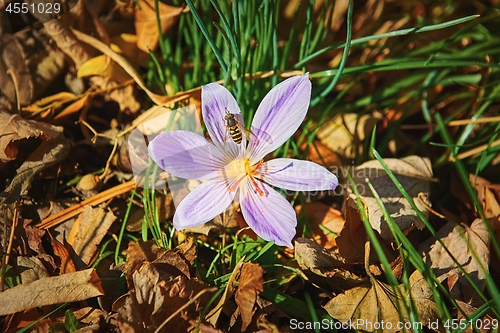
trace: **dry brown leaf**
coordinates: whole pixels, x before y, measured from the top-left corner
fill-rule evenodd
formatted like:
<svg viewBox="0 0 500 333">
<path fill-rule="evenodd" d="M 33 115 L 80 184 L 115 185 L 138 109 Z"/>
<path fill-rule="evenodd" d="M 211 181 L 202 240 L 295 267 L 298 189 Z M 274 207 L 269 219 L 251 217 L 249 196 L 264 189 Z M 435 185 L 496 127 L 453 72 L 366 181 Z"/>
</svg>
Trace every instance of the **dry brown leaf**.
<svg viewBox="0 0 500 333">
<path fill-rule="evenodd" d="M 37 61 L 36 62 L 36 71 L 34 72 L 35 88 L 34 99 L 38 98 L 48 87 L 51 87 L 51 84 L 61 76 L 66 69 L 66 64 L 65 57 L 63 53 L 55 50 L 50 50 L 47 54 L 43 54 L 43 58 Z"/>
<path fill-rule="evenodd" d="M 259 292 L 263 292 L 263 277 L 264 271 L 259 264 L 247 262 L 245 262 L 242 267 L 239 281 L 239 285 L 235 295 L 235 299 L 242 319 L 242 327 L 241 329 L 244 333 L 250 323 L 255 312 L 254 306 Z"/>
<path fill-rule="evenodd" d="M 325 248 L 328 249 L 336 247 L 335 235 L 339 235 L 343 228 L 345 221 L 342 216 L 341 212 L 328 205 L 318 202 L 306 204 L 306 215 L 313 232 L 315 240 Z M 302 207 L 300 205 L 296 207 L 297 214 L 300 214 Z M 319 227 L 321 226 L 329 230 L 328 232 Z M 333 236 L 329 231 L 336 233 Z"/>
<path fill-rule="evenodd" d="M 17 267 L 14 269 L 19 272 L 22 284 L 27 284 L 42 278 L 50 276 L 42 262 L 38 258 L 34 257 L 17 257 Z"/>
<path fill-rule="evenodd" d="M 133 62 L 143 67 L 147 67 L 150 59 L 149 53 L 139 49 L 137 45 L 138 41 L 137 35 L 122 33 L 121 34 L 111 37 L 111 42 L 110 46 L 112 50 L 116 52 L 125 56 Z"/>
<path fill-rule="evenodd" d="M 475 312 L 476 314 L 477 308 L 465 302 L 459 300 L 455 300 L 458 306 L 464 313 L 468 317 L 465 317 L 459 310 L 457 314 L 457 318 L 460 322 L 461 319 L 469 320 Z M 494 332 L 493 325 L 491 325 L 493 319 L 490 315 L 486 313 L 481 318 L 476 319 L 476 323 L 478 327 L 482 327 L 478 330 L 483 333 Z M 462 332 L 467 333 L 471 333 L 475 331 L 470 325 L 466 325 L 469 326 Z"/>
<path fill-rule="evenodd" d="M 300 267 L 306 276 L 313 282 L 321 286 L 326 287 L 336 292 L 341 292 L 359 285 L 365 283 L 366 279 L 351 273 L 352 267 L 345 263 L 344 259 L 337 254 L 324 248 L 320 245 L 311 240 L 303 238 L 297 238 L 295 241 L 295 257 Z"/>
<path fill-rule="evenodd" d="M 167 318 L 183 306 L 199 292 L 209 287 L 204 282 L 190 276 L 190 266 L 179 253 L 159 248 L 152 242 L 138 244 L 131 242 L 127 251 L 127 260 L 117 267 L 125 273 L 130 292 L 118 299 L 113 305 L 113 310 L 118 312 L 118 325 L 122 331 L 135 332 L 152 332 Z M 190 321 L 197 318 L 206 303 L 211 298 L 210 294 L 206 293 L 183 311 L 182 316 L 178 315 L 172 318 L 160 332 L 185 332 L 190 325 Z"/>
<path fill-rule="evenodd" d="M 53 140 L 61 134 L 63 129 L 49 124 L 32 120 L 26 120 L 17 115 L 13 115 L 3 111 L 0 111 L 0 160 L 14 160 L 18 153 L 16 144 L 19 140 L 31 138 L 39 138 L 46 141 Z"/>
<path fill-rule="evenodd" d="M 421 229 L 425 226 L 411 206 L 403 196 L 383 169 L 380 163 L 376 160 L 372 160 L 361 165 L 356 168 L 352 175 L 359 191 L 362 199 L 366 203 L 369 216 L 369 220 L 373 228 L 378 231 L 382 238 L 389 242 L 393 241 L 393 236 L 389 228 L 381 210 L 366 182 L 366 178 L 368 178 L 380 197 L 387 211 L 393 218 L 400 229 L 406 234 L 415 226 Z M 428 218 L 429 212 L 418 197 L 419 193 L 425 194 L 424 198 L 426 205 L 430 207 L 431 203 L 428 199 L 430 192 L 430 181 L 433 180 L 432 175 L 432 167 L 429 159 L 416 156 L 410 156 L 400 159 L 384 159 L 384 161 L 395 175 L 401 184 L 412 198 L 415 204 L 422 212 Z M 350 195 L 355 199 L 354 195 Z"/>
<path fill-rule="evenodd" d="M 135 270 L 136 272 L 144 262 L 149 262 L 161 264 L 167 264 L 173 267 L 177 270 L 177 273 L 182 273 L 188 277 L 191 276 L 188 264 L 181 255 L 183 255 L 183 247 L 181 246 L 178 251 L 169 251 L 163 248 L 158 247 L 154 242 L 150 241 L 146 242 L 138 242 L 140 243 L 130 242 L 128 248 L 124 252 L 127 256 L 127 260 L 123 263 L 117 266 L 117 269 L 125 273 L 126 277 L 130 277 Z"/>
<path fill-rule="evenodd" d="M 83 211 L 83 207 L 86 205 L 94 206 L 106 201 L 119 195 L 128 192 L 132 190 L 137 186 L 134 180 L 132 180 L 118 185 L 114 187 L 101 192 L 92 197 L 85 200 L 79 203 L 73 205 L 63 210 L 61 210 L 43 219 L 36 227 L 43 229 L 48 229 L 79 214 Z"/>
<path fill-rule="evenodd" d="M 116 218 L 112 212 L 101 208 L 93 208 L 87 205 L 88 206 L 84 206 L 83 211 L 73 225 L 67 239 L 68 244 L 70 244 L 75 252 L 86 265 L 89 265 L 97 250 L 97 248 L 103 238 L 106 234 L 109 228 Z"/>
<path fill-rule="evenodd" d="M 95 48 L 103 53 L 120 65 L 124 69 L 126 73 L 130 75 L 141 89 L 143 89 L 153 102 L 159 105 L 170 102 L 172 98 L 156 94 L 149 90 L 146 85 L 141 76 L 130 63 L 127 59 L 113 51 L 110 47 L 101 41 L 93 37 L 86 34 L 75 29 L 71 29 L 71 32 L 81 41 Z M 102 82 L 97 83 L 102 89 L 106 85 Z M 80 63 L 80 64 L 87 60 L 92 57 L 87 57 L 87 58 Z M 129 85 L 129 86 L 125 87 L 133 87 Z M 99 77 L 93 77 L 96 78 L 101 78 Z"/>
<path fill-rule="evenodd" d="M 232 296 L 234 292 L 238 275 L 241 271 L 242 265 L 243 267 L 244 257 L 242 257 L 233 270 L 230 276 L 223 294 L 216 306 L 207 314 L 205 318 L 208 322 L 214 326 L 217 326 L 217 322 L 224 307 L 224 306 Z"/>
<path fill-rule="evenodd" d="M 73 114 L 79 112 L 87 103 L 90 97 L 90 95 L 86 95 L 81 98 L 75 101 L 66 107 L 60 112 L 56 115 L 54 117 L 52 123 L 56 123 L 60 122 Z"/>
<path fill-rule="evenodd" d="M 43 111 L 49 110 L 61 105 L 69 101 L 73 101 L 76 97 L 73 93 L 67 92 L 60 92 L 53 95 L 42 98 L 32 104 L 22 108 L 22 111 L 29 112 L 33 114 L 40 113 Z"/>
<path fill-rule="evenodd" d="M 346 262 L 352 264 L 363 263 L 365 259 L 365 243 L 367 239 L 367 233 L 356 204 L 354 200 L 349 198 L 344 202 L 345 220 L 344 228 L 336 239 L 339 254 L 344 258 Z M 383 250 L 390 262 L 394 261 L 398 257 L 396 252 L 389 248 L 388 244 L 376 233 Z M 373 249 L 370 253 L 370 263 L 378 263 L 379 261 L 375 251 Z"/>
<path fill-rule="evenodd" d="M 410 288 L 409 292 L 404 290 L 404 284 L 394 288 L 373 278 L 366 285 L 353 288 L 335 297 L 324 306 L 325 310 L 334 318 L 344 323 L 355 322 L 354 329 L 363 331 L 372 332 L 376 331 L 385 333 L 401 331 L 401 328 L 397 329 L 397 324 L 402 321 L 411 322 L 408 314 L 404 306 L 405 300 L 408 304 L 411 297 L 423 326 L 426 326 L 429 322 L 440 318 L 437 308 L 432 298 L 432 289 L 427 285 L 426 281 L 417 270 L 410 277 L 409 282 Z M 379 329 L 382 322 L 385 323 L 381 330 L 374 327 L 375 323 L 379 323 Z M 400 315 L 405 320 L 401 320 Z"/>
<path fill-rule="evenodd" d="M 437 236 L 456 259 L 468 275 L 482 292 L 486 285 L 485 276 L 489 273 L 490 253 L 489 249 L 490 243 L 490 236 L 484 222 L 480 219 L 476 219 L 470 227 L 459 225 L 453 222 L 449 222 L 437 232 Z M 473 289 L 470 284 L 457 267 L 452 259 L 439 243 L 432 237 L 420 245 L 419 251 L 424 255 L 424 260 L 430 268 L 434 270 L 436 276 L 440 282 L 448 278 L 448 287 L 452 296 L 457 299 L 469 302 L 472 300 L 472 305 L 476 305 L 481 299 Z"/>
<path fill-rule="evenodd" d="M 497 240 L 500 240 L 500 206 L 499 202 L 500 196 L 500 184 L 491 184 L 488 180 L 474 175 L 470 175 L 470 182 L 476 189 L 478 195 L 478 199 L 482 206 L 486 218 L 489 218 L 491 226 Z M 500 259 L 496 251 L 492 252 L 490 268 L 494 271 L 500 273 Z"/>
<path fill-rule="evenodd" d="M 101 55 L 90 59 L 83 63 L 78 70 L 77 75 L 79 77 L 99 76 L 113 80 L 114 82 L 121 83 L 126 82 L 132 78 L 126 73 L 124 69 L 106 55 Z"/>
<path fill-rule="evenodd" d="M 180 244 L 176 247 L 176 251 L 183 255 L 184 258 L 192 265 L 197 256 L 197 249 L 195 240 L 191 236 L 184 241 L 184 242 Z"/>
<path fill-rule="evenodd" d="M 8 153 L 7 157 L 14 158 L 17 154 L 15 146 L 9 144 L 14 140 L 28 137 L 35 135 L 45 140 L 32 152 L 18 169 L 16 174 L 8 186 L 2 194 L 2 203 L 9 204 L 14 202 L 22 196 L 26 195 L 33 179 L 40 171 L 64 159 L 67 155 L 69 151 L 69 143 L 64 137 L 61 127 L 57 127 L 34 121 L 26 121 L 18 116 L 10 117 L 6 116 L 0 111 L 0 115 L 8 119 L 7 125 L 0 129 L 0 136 L 5 133 L 5 139 L 2 135 L 0 139 L 0 154 L 5 155 Z"/>
<path fill-rule="evenodd" d="M 333 151 L 348 158 L 354 158 L 357 154 L 356 147 L 362 147 L 361 142 L 370 134 L 377 122 L 383 119 L 383 114 L 379 112 L 374 112 L 371 114 L 367 114 L 360 117 L 359 114 L 355 113 L 342 114 L 337 116 L 331 121 L 320 127 L 317 134 L 322 143 Z"/>
<path fill-rule="evenodd" d="M 71 273 L 72 272 L 76 272 L 77 270 L 74 263 L 68 250 L 65 246 L 55 239 L 52 239 L 51 242 L 55 256 L 59 257 L 61 262 L 60 265 L 60 270 L 61 274 Z"/>
<path fill-rule="evenodd" d="M 469 178 L 471 183 L 476 189 L 477 193 L 477 197 L 483 208 L 484 212 L 486 218 L 496 218 L 492 220 L 492 228 L 496 233 L 497 237 L 500 236 L 500 205 L 496 196 L 500 196 L 500 185 L 494 184 L 483 178 L 475 175 L 470 175 Z"/>
<path fill-rule="evenodd" d="M 44 23 L 44 27 L 45 31 L 56 44 L 58 48 L 70 58 L 74 63 L 76 68 L 78 68 L 86 61 L 94 56 L 94 52 L 89 46 L 82 44 L 65 24 L 59 20 L 52 20 Z"/>
<path fill-rule="evenodd" d="M 0 82 L 3 82 L 0 86 L 0 93 L 4 96 L 14 105 L 28 105 L 31 101 L 34 95 L 34 86 L 31 73 L 28 69 L 26 62 L 26 54 L 24 51 L 24 47 L 18 38 L 11 35 L 5 34 L 0 37 Z"/>
<path fill-rule="evenodd" d="M 0 292 L 0 316 L 15 313 L 40 306 L 79 301 L 102 295 L 104 294 L 99 278 L 94 269 L 88 269 L 86 270 L 53 277 L 45 277 L 31 283 L 19 285 L 10 289 Z"/>
<path fill-rule="evenodd" d="M 137 46 L 139 49 L 149 53 L 149 50 L 155 50 L 158 45 L 159 40 L 159 36 L 157 18 L 157 14 L 155 8 L 155 0 L 140 0 L 138 6 L 135 7 L 135 26 L 137 34 Z M 161 26 L 161 33 L 164 34 L 174 25 L 177 20 L 178 16 L 182 13 L 184 9 L 180 7 L 175 7 L 167 5 L 161 2 L 158 2 L 158 8 Z"/>
<path fill-rule="evenodd" d="M 42 238 L 43 238 L 46 232 L 43 230 L 38 229 L 35 225 L 30 225 L 32 221 L 28 219 L 24 219 L 23 225 L 24 231 L 25 232 L 28 244 L 31 249 L 36 252 L 40 252 L 40 248 L 42 242 Z"/>
<path fill-rule="evenodd" d="M 342 164 L 341 158 L 329 148 L 323 144 L 320 140 L 314 140 L 308 149 L 307 155 L 307 159 L 316 163 L 324 166 L 328 169 L 335 172 L 337 170 L 339 170 Z M 300 147 L 303 152 L 307 146 L 307 142 L 304 142 Z"/>
</svg>

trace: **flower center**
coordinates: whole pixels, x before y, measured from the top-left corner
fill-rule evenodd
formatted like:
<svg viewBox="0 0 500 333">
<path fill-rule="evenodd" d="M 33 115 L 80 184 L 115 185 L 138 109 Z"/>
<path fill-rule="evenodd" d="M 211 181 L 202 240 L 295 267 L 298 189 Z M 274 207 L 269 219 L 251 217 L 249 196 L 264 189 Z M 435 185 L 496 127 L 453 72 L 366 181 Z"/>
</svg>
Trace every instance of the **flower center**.
<svg viewBox="0 0 500 333">
<path fill-rule="evenodd" d="M 254 178 L 258 175 L 258 170 L 264 161 L 261 161 L 254 166 L 249 165 L 251 163 L 249 158 L 245 158 L 243 159 L 236 159 L 230 162 L 224 169 L 224 176 L 228 181 L 229 184 L 228 191 L 236 191 L 238 187 L 241 182 L 245 177 L 249 177 L 255 187 L 255 189 L 260 196 L 264 196 L 264 192 L 259 186 L 257 182 Z"/>
</svg>

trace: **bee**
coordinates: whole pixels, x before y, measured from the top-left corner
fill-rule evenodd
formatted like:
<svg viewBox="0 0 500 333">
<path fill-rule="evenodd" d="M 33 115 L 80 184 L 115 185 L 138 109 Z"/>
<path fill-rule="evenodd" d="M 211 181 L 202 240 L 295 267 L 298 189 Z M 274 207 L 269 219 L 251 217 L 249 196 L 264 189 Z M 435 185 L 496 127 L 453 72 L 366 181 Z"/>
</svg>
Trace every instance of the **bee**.
<svg viewBox="0 0 500 333">
<path fill-rule="evenodd" d="M 246 129 L 235 117 L 235 114 L 230 113 L 226 108 L 226 114 L 224 118 L 225 122 L 226 122 L 226 126 L 232 139 L 236 144 L 240 144 L 242 141 L 243 136 L 242 135 L 242 130 L 244 130 L 245 131 L 247 135 L 251 134 L 250 130 Z"/>
<path fill-rule="evenodd" d="M 227 135 L 228 133 L 236 144 L 241 144 L 243 137 L 242 131 L 245 133 L 247 141 L 252 137 L 255 141 L 260 139 L 251 131 L 243 126 L 236 118 L 236 114 L 231 114 L 226 108 L 226 114 L 224 118 L 227 131 L 225 141 L 227 141 Z M 272 141 L 270 136 L 266 133 L 262 131 L 259 131 L 260 138 L 266 142 L 271 143 Z"/>
</svg>

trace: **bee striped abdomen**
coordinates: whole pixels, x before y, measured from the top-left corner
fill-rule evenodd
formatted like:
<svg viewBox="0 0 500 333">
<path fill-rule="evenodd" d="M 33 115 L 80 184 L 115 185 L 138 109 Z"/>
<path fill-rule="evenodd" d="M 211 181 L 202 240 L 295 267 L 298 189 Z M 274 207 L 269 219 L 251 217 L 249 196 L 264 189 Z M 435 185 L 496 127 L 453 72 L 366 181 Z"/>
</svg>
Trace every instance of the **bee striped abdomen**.
<svg viewBox="0 0 500 333">
<path fill-rule="evenodd" d="M 235 143 L 240 144 L 242 141 L 242 134 L 238 126 L 234 126 L 229 128 L 231 137 Z"/>
</svg>

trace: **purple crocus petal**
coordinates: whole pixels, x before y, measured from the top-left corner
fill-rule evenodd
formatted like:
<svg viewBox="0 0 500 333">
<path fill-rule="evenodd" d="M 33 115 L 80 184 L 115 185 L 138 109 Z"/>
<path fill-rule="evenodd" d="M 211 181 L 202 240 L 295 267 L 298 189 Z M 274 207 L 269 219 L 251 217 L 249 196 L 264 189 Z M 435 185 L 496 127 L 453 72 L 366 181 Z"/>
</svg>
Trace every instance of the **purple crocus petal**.
<svg viewBox="0 0 500 333">
<path fill-rule="evenodd" d="M 202 115 L 208 132 L 213 142 L 219 146 L 224 146 L 223 149 L 233 158 L 238 157 L 245 146 L 244 143 L 240 144 L 234 143 L 229 134 L 225 118 L 227 112 L 234 114 L 236 119 L 244 127 L 243 119 L 238 105 L 232 94 L 224 87 L 216 83 L 210 83 L 210 84 L 202 86 Z"/>
<path fill-rule="evenodd" d="M 228 162 L 227 157 L 215 146 L 204 138 L 192 132 L 181 130 L 163 133 L 154 138 L 149 144 L 148 148 L 149 154 L 152 158 L 162 169 L 171 174 L 180 178 L 201 180 L 213 177 L 214 171 L 222 169 Z"/>
<path fill-rule="evenodd" d="M 309 105 L 311 93 L 311 84 L 307 73 L 303 75 L 290 78 L 277 85 L 264 97 L 257 110 L 252 123 L 251 130 L 255 137 L 250 139 L 248 150 L 248 156 L 252 162 L 257 162 L 267 154 L 275 150 L 291 137 L 299 127 L 306 115 Z"/>
<path fill-rule="evenodd" d="M 293 191 L 305 191 L 334 190 L 338 185 L 338 178 L 328 170 L 322 166 L 313 162 L 287 158 L 279 158 L 265 162 L 259 169 L 262 180 L 274 186 Z"/>
<path fill-rule="evenodd" d="M 173 220 L 174 226 L 177 230 L 181 230 L 201 225 L 211 220 L 226 210 L 234 199 L 235 193 L 228 191 L 227 185 L 218 178 L 216 178 L 204 182 L 186 196 L 177 207 Z"/>
<path fill-rule="evenodd" d="M 280 246 L 287 246 L 293 249 L 292 240 L 296 233 L 295 229 L 297 224 L 296 214 L 293 208 L 285 198 L 269 186 L 263 183 L 258 183 L 260 190 L 258 191 L 253 183 L 248 178 L 241 184 L 240 191 L 240 205 L 243 216 L 246 222 L 255 233 L 265 240 L 272 241 Z M 260 196 L 258 192 L 263 192 L 264 196 Z"/>
</svg>

